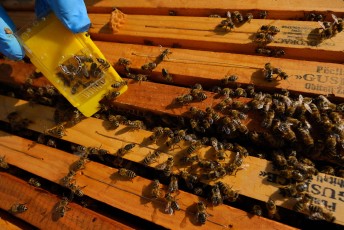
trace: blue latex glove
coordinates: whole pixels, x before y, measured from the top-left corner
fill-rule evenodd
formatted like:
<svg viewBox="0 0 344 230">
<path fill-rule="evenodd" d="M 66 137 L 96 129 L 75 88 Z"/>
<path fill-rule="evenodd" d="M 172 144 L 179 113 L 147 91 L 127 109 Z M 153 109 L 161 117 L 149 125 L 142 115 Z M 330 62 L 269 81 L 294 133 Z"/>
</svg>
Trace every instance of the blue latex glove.
<svg viewBox="0 0 344 230">
<path fill-rule="evenodd" d="M 90 20 L 88 17 L 86 8 L 83 0 L 36 0 L 35 7 L 35 12 L 38 18 L 44 17 L 52 11 L 54 12 L 56 16 L 60 19 L 63 24 L 74 33 L 84 32 L 88 30 L 90 26 Z M 13 34 L 8 34 L 8 30 L 4 28 L 9 28 L 10 30 L 15 31 L 15 26 L 14 24 L 7 14 L 4 9 L 0 5 L 0 52 L 11 59 L 18 60 L 22 59 L 26 55 L 23 49 L 18 42 Z"/>
</svg>

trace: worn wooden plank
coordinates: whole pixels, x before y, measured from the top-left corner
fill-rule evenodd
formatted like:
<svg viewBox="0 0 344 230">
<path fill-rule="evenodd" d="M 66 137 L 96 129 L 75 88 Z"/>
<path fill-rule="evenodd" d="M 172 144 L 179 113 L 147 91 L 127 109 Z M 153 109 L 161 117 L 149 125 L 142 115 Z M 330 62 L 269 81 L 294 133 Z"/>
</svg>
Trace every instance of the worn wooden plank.
<svg viewBox="0 0 344 230">
<path fill-rule="evenodd" d="M 204 110 L 208 107 L 215 107 L 223 98 L 217 98 L 215 94 L 205 91 L 208 98 L 201 102 L 195 102 L 182 106 L 177 106 L 174 100 L 177 96 L 188 93 L 190 89 L 181 87 L 150 82 L 138 82 L 130 80 L 129 83 L 129 88 L 125 96 L 117 98 L 111 102 L 111 106 L 117 111 L 141 117 L 142 119 L 146 119 L 150 112 L 154 114 L 163 116 L 168 115 L 174 116 L 192 117 L 189 111 L 191 106 Z M 265 132 L 261 125 L 263 117 L 253 111 L 249 111 L 246 119 L 242 121 L 250 131 Z M 14 80 L 11 78 L 1 78 L 0 81 L 8 83 L 18 82 L 22 85 L 26 78 L 18 72 L 18 75 L 12 75 Z M 37 87 L 49 84 L 45 78 L 39 78 L 32 83 Z M 3 62 L 3 67 L 10 69 L 13 62 Z M 249 98 L 238 98 L 236 99 L 247 104 L 251 99 Z M 315 160 L 326 160 L 324 161 L 332 160 L 323 155 L 322 154 L 321 159 L 317 158 Z M 330 161 L 336 164 L 340 164 L 338 161 Z M 21 70 L 27 67 L 26 65 L 22 65 Z M 312 135 L 316 134 L 312 130 Z M 136 99 L 140 97 L 140 101 Z M 157 103 L 157 99 L 159 99 L 159 103 Z"/>
<path fill-rule="evenodd" d="M 136 15 L 127 15 L 124 24 L 117 33 L 112 33 L 109 23 L 110 14 L 88 14 L 92 22 L 92 26 L 89 31 L 94 40 L 110 41 L 114 42 L 144 44 L 148 42 L 152 44 L 173 47 L 179 47 L 200 50 L 216 51 L 247 54 L 255 54 L 255 51 L 258 46 L 254 39 L 254 35 L 262 25 L 275 25 L 281 30 L 278 34 L 274 36 L 274 41 L 266 46 L 270 48 L 283 48 L 286 52 L 285 58 L 340 63 L 344 60 L 344 53 L 342 52 L 344 44 L 344 33 L 339 33 L 330 39 L 320 42 L 320 33 L 316 31 L 319 26 L 318 22 L 307 22 L 276 20 L 263 20 L 255 19 L 229 32 L 221 29 L 216 29 L 216 26 L 221 22 L 222 18 L 182 17 Z M 10 14 L 16 25 L 19 28 L 28 24 L 28 20 L 34 17 L 33 13 L 23 13 L 18 12 Z"/>
<path fill-rule="evenodd" d="M 255 225 L 259 229 L 292 229 L 291 227 L 263 218 L 255 216 L 251 218 L 243 211 L 224 205 L 208 210 L 211 215 L 208 222 L 204 225 L 200 226 L 195 223 L 194 215 L 195 211 L 191 206 L 200 199 L 198 197 L 182 191 L 178 194 L 179 202 L 182 210 L 175 213 L 173 217 L 160 211 L 164 209 L 164 203 L 159 200 L 153 201 L 141 192 L 149 189 L 151 181 L 140 177 L 136 177 L 131 181 L 124 180 L 118 177 L 117 170 L 101 164 L 93 162 L 88 162 L 85 169 L 76 175 L 77 185 L 82 186 L 88 185 L 83 190 L 84 194 L 115 207 L 168 228 L 178 228 L 197 229 L 201 228 L 224 229 L 235 227 L 240 229 Z M 38 144 L 28 149 L 32 142 L 19 137 L 10 135 L 1 131 L 0 142 L 0 149 L 5 156 L 8 163 L 16 166 L 56 183 L 68 172 L 70 165 L 78 159 L 77 156 L 70 154 Z M 13 199 L 21 199 L 23 203 L 28 199 L 28 207 L 40 209 L 33 204 L 40 203 L 32 198 L 24 197 L 25 193 L 20 193 L 21 189 L 15 188 L 21 196 L 14 196 Z M 74 216 L 72 211 L 75 209 L 72 205 L 72 210 L 67 213 L 65 218 L 62 218 L 60 223 L 66 221 L 67 226 L 76 226 L 78 222 L 70 223 L 69 215 Z M 50 209 L 44 208 L 43 217 L 48 216 Z M 47 207 L 53 207 L 53 204 L 47 204 Z M 20 215 L 29 215 L 29 211 Z M 236 222 L 237 218 L 245 221 Z M 50 218 L 43 218 L 47 221 Z"/>
<path fill-rule="evenodd" d="M 19 230 L 24 228 L 21 228 L 15 224 L 7 220 L 3 219 L 2 215 L 1 214 L 0 221 L 0 228 L 6 230 Z"/>
<path fill-rule="evenodd" d="M 55 210 L 61 198 L 55 196 L 44 190 L 39 188 L 35 188 L 24 181 L 8 174 L 4 172 L 0 172 L 0 191 L 1 197 L 0 208 L 6 210 L 10 210 L 13 204 L 19 203 L 23 204 L 25 203 L 28 208 L 27 212 L 13 214 L 15 216 L 40 229 L 91 229 L 132 229 L 130 227 L 116 221 L 108 218 L 74 203 L 69 204 L 70 209 L 63 218 L 59 218 Z M 6 150 L 2 149 L 2 154 L 6 154 L 7 158 L 12 158 L 11 153 L 6 152 Z M 18 138 L 19 143 L 25 144 L 25 141 L 23 142 Z M 3 136 L 5 133 L 1 133 Z M 28 146 L 24 146 L 25 149 Z"/>
<path fill-rule="evenodd" d="M 268 18 L 273 19 L 294 19 L 304 18 L 307 13 L 314 12 L 321 13 L 329 18 L 330 11 L 339 14 L 343 13 L 343 3 L 341 0 L 337 0 L 329 2 L 324 0 L 315 0 L 310 4 L 304 1 L 297 0 L 287 1 L 279 1 L 269 0 L 265 1 L 261 0 L 252 0 L 248 3 L 237 0 L 233 1 L 217 0 L 211 2 L 202 0 L 196 2 L 190 1 L 186 2 L 181 0 L 169 0 L 165 1 L 157 0 L 150 1 L 146 0 L 139 0 L 134 2 L 130 1 L 110 0 L 85 0 L 86 5 L 89 13 L 110 13 L 115 6 L 125 13 L 130 14 L 165 15 L 169 15 L 170 10 L 179 16 L 208 16 L 211 14 L 216 14 L 225 15 L 226 11 L 229 10 L 233 11 L 237 10 L 243 13 L 252 12 L 256 18 L 261 10 L 268 10 Z M 2 3 L 7 10 L 33 10 L 34 6 L 34 0 L 28 0 L 24 2 L 16 0 L 6 0 Z"/>
<path fill-rule="evenodd" d="M 266 46 L 270 48 L 281 48 L 286 50 L 285 58 L 291 58 L 296 59 L 335 62 L 341 62 L 344 58 L 342 51 L 343 47 L 344 33 L 339 33 L 330 39 L 320 42 L 320 35 L 317 31 L 320 25 L 316 22 L 306 22 L 275 20 L 265 20 L 253 19 L 250 23 L 246 23 L 230 32 L 215 27 L 224 19 L 216 18 L 188 17 L 151 16 L 141 15 L 127 15 L 124 24 L 117 33 L 113 33 L 108 23 L 109 19 L 109 15 L 105 14 L 88 14 L 92 22 L 92 26 L 89 31 L 93 39 L 129 43 L 136 43 L 143 44 L 148 41 L 154 44 L 172 47 L 178 47 L 203 50 L 217 51 L 250 54 L 254 54 L 257 44 L 254 40 L 254 36 L 262 25 L 272 25 L 276 26 L 281 30 L 278 34 L 274 36 L 274 41 Z"/>
<path fill-rule="evenodd" d="M 138 145 L 123 157 L 129 160 L 139 162 L 150 152 L 158 148 L 162 151 L 165 152 L 155 165 L 164 162 L 169 155 L 173 155 L 177 160 L 185 151 L 187 144 L 180 144 L 180 148 L 169 150 L 158 143 L 147 142 L 151 132 L 143 130 L 133 132 L 129 132 L 127 127 L 121 126 L 115 131 L 106 130 L 102 125 L 102 121 L 94 118 L 89 118 L 66 130 L 67 134 L 63 139 L 82 145 L 96 147 L 101 146 L 114 154 L 120 148 L 129 143 L 134 143 Z M 284 198 L 278 191 L 281 181 L 278 180 L 278 172 L 273 169 L 272 164 L 265 160 L 250 156 L 244 159 L 244 164 L 247 166 L 245 170 L 241 170 L 234 176 L 227 176 L 222 180 L 232 185 L 234 190 L 239 190 L 240 194 L 260 200 L 265 201 L 272 196 L 280 206 L 291 209 L 297 200 Z M 338 178 L 321 174 L 308 183 L 308 192 L 317 199 L 317 201 L 325 204 L 329 209 L 333 210 L 337 219 L 335 223 L 344 224 L 340 214 L 344 210 L 344 205 L 340 202 L 344 180 L 342 178 Z M 33 107 L 27 105 L 27 102 L 10 98 L 0 97 L 1 101 L 2 111 L 10 112 L 17 111 L 23 114 L 34 122 L 29 128 L 43 133 L 44 127 L 50 127 L 53 125 L 51 119 L 53 113 L 53 109 L 43 106 L 38 105 Z M 210 147 L 206 147 L 199 150 L 200 157 L 209 155 L 211 151 Z M 0 119 L 3 120 L 7 113 L 2 113 Z M 234 157 L 234 153 L 228 153 L 230 158 Z M 250 185 L 247 184 L 247 178 L 250 178 Z M 64 170 L 60 170 L 60 174 L 64 174 Z M 37 161 L 34 157 L 32 160 Z M 184 167 L 176 165 L 174 166 L 179 167 Z M 17 167 L 25 167 L 21 165 Z"/>
<path fill-rule="evenodd" d="M 233 54 L 218 52 L 199 51 L 175 48 L 170 50 L 172 53 L 161 63 L 154 69 L 149 79 L 156 82 L 169 83 L 162 78 L 161 69 L 166 68 L 173 77 L 173 83 L 189 87 L 190 86 L 199 83 L 210 88 L 215 85 L 222 85 L 220 81 L 227 75 L 235 74 L 239 77 L 236 82 L 230 86 L 235 87 L 236 83 L 244 85 L 253 84 L 257 90 L 274 92 L 278 89 L 287 89 L 296 94 L 300 93 L 315 96 L 319 94 L 331 94 L 332 98 L 340 100 L 344 97 L 344 92 L 343 88 L 344 80 L 344 70 L 342 64 L 315 62 L 267 57 L 259 57 L 248 55 Z M 95 43 L 107 58 L 109 62 L 113 62 L 116 70 L 124 75 L 126 71 L 117 64 L 118 59 L 122 57 L 129 59 L 132 63 L 130 67 L 139 72 L 142 65 L 155 59 L 164 49 L 157 46 L 148 46 L 96 41 Z M 273 66 L 280 68 L 289 75 L 288 79 L 269 83 L 264 79 L 264 75 L 262 69 L 268 61 Z"/>
</svg>

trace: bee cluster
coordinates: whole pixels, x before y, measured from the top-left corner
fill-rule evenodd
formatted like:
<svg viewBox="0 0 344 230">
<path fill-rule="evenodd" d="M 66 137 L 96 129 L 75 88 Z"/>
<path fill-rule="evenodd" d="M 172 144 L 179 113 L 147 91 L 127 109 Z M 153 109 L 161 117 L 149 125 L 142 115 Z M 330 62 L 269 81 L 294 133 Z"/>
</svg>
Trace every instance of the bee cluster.
<svg viewBox="0 0 344 230">
<path fill-rule="evenodd" d="M 343 23 L 343 18 L 338 18 L 336 15 L 332 14 L 331 14 L 333 21 L 332 23 L 330 22 L 318 20 L 318 22 L 321 27 L 319 30 L 320 34 L 320 39 L 321 41 L 332 38 L 333 37 L 338 33 L 342 32 L 343 31 L 344 21 Z"/>
<path fill-rule="evenodd" d="M 76 54 L 66 60 L 58 66 L 59 72 L 58 70 L 57 75 L 61 82 L 62 86 L 70 88 L 70 94 L 74 95 L 91 86 L 96 84 L 101 85 L 105 84 L 105 71 L 110 68 L 110 64 L 105 60 L 101 58 L 96 58 L 96 60 L 90 55 L 79 53 L 81 54 Z"/>
<path fill-rule="evenodd" d="M 203 90 L 203 88 L 201 84 L 195 84 L 192 88 L 188 94 L 184 94 L 179 96 L 175 98 L 175 103 L 179 105 L 183 105 L 188 104 L 194 101 L 203 101 L 208 98 L 207 97 L 207 96 Z"/>
<path fill-rule="evenodd" d="M 283 71 L 279 68 L 274 67 L 270 64 L 272 63 L 266 63 L 263 70 L 264 76 L 266 81 L 270 82 L 273 81 L 273 75 L 277 76 L 276 77 L 275 79 L 277 80 L 279 77 L 281 80 L 285 80 L 289 77 L 286 72 Z"/>
<path fill-rule="evenodd" d="M 168 57 L 168 55 L 172 54 L 172 50 L 171 52 L 170 49 L 165 49 L 154 59 L 156 60 L 152 61 L 146 63 L 141 66 L 141 71 L 143 71 L 143 73 L 136 73 L 138 74 L 133 73 L 132 69 L 130 68 L 131 62 L 130 60 L 125 58 L 121 58 L 117 61 L 116 65 L 121 66 L 124 68 L 126 77 L 134 80 L 139 82 L 146 81 L 147 81 L 150 75 L 155 68 Z M 166 68 L 162 68 L 161 77 L 164 80 L 168 82 L 173 82 L 173 77 Z"/>
<path fill-rule="evenodd" d="M 244 17 L 239 11 L 235 11 L 232 13 L 229 11 L 227 11 L 226 15 L 226 19 L 222 20 L 218 26 L 217 24 L 217 28 L 223 28 L 227 31 L 228 27 L 231 30 L 235 28 L 236 26 L 240 26 L 245 23 L 247 22 L 249 23 L 253 18 L 253 14 L 251 13 L 247 13 Z"/>
</svg>

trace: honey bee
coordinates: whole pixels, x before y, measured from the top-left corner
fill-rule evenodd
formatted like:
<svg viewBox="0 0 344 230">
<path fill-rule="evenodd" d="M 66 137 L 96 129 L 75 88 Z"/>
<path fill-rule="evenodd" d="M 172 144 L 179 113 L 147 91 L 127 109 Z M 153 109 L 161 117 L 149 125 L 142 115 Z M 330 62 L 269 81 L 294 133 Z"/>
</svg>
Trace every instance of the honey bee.
<svg viewBox="0 0 344 230">
<path fill-rule="evenodd" d="M 195 141 L 188 147 L 187 152 L 187 154 L 190 155 L 194 152 L 202 147 L 203 145 L 201 141 Z"/>
<path fill-rule="evenodd" d="M 309 129 L 304 128 L 302 127 L 298 127 L 297 129 L 300 135 L 302 142 L 307 146 L 314 146 L 314 140 L 310 133 Z"/>
<path fill-rule="evenodd" d="M 165 80 L 169 82 L 173 82 L 173 78 L 171 74 L 169 74 L 168 70 L 166 68 L 162 68 L 162 76 Z"/>
<path fill-rule="evenodd" d="M 210 197 L 213 206 L 217 206 L 223 203 L 223 201 L 219 186 L 217 185 L 219 184 L 215 184 L 212 188 L 211 191 L 211 199 Z"/>
<path fill-rule="evenodd" d="M 307 189 L 307 184 L 303 183 L 295 183 L 297 184 L 292 184 L 284 186 L 279 188 L 281 192 L 282 195 L 286 197 L 292 197 L 296 198 L 302 196 L 302 195 Z"/>
<path fill-rule="evenodd" d="M 30 178 L 28 182 L 29 184 L 35 187 L 40 187 L 41 185 L 39 181 L 35 178 Z"/>
<path fill-rule="evenodd" d="M 330 222 L 334 222 L 335 220 L 335 218 L 332 211 L 328 210 L 324 207 L 320 205 L 312 204 L 311 203 L 308 207 L 310 214 L 310 219 L 317 220 L 325 220 Z"/>
<path fill-rule="evenodd" d="M 104 98 L 109 101 L 113 100 L 119 96 L 120 94 L 120 92 L 116 91 L 111 91 L 107 92 L 105 95 L 104 93 Z"/>
<path fill-rule="evenodd" d="M 266 202 L 266 207 L 268 211 L 268 216 L 271 220 L 272 219 L 274 218 L 279 219 L 279 215 L 277 211 L 277 207 L 274 200 L 270 198 L 269 199 L 267 203 Z"/>
<path fill-rule="evenodd" d="M 45 130 L 44 133 L 50 135 L 60 138 L 61 138 L 66 135 L 65 130 L 64 124 L 66 123 L 62 123 L 56 126 Z"/>
<path fill-rule="evenodd" d="M 279 133 L 283 139 L 284 139 L 291 142 L 295 142 L 296 140 L 296 135 L 294 131 L 290 128 L 290 124 L 286 123 L 278 122 L 274 125 L 273 130 L 273 131 Z"/>
<path fill-rule="evenodd" d="M 159 138 L 163 136 L 164 132 L 164 131 L 163 127 L 156 127 L 153 129 L 153 133 L 149 138 L 150 140 L 156 142 L 158 139 Z"/>
<path fill-rule="evenodd" d="M 249 23 L 250 23 L 253 18 L 253 14 L 251 13 L 247 13 L 245 16 L 245 21 Z"/>
<path fill-rule="evenodd" d="M 224 85 L 226 85 L 230 83 L 235 82 L 238 78 L 238 76 L 234 75 L 227 75 L 229 76 L 225 76 L 222 80 L 221 78 L 221 83 Z"/>
<path fill-rule="evenodd" d="M 305 181 L 306 178 L 304 174 L 302 174 L 299 170 L 283 169 L 284 170 L 280 170 L 279 173 L 280 176 L 287 179 L 292 179 L 298 182 L 302 182 Z"/>
<path fill-rule="evenodd" d="M 181 177 L 185 182 L 188 189 L 192 190 L 194 187 L 194 183 L 195 185 L 198 181 L 198 179 L 196 175 L 193 175 L 186 171 L 187 170 L 183 170 L 179 172 Z"/>
<path fill-rule="evenodd" d="M 174 137 L 174 133 L 170 128 L 166 127 L 164 129 L 164 136 L 166 136 L 170 138 L 173 138 Z"/>
<path fill-rule="evenodd" d="M 139 74 L 137 74 L 133 76 L 133 79 L 139 82 L 139 83 L 143 81 L 147 81 L 148 79 L 147 75 Z"/>
<path fill-rule="evenodd" d="M 143 70 L 147 70 L 151 71 L 156 68 L 157 64 L 154 62 L 151 62 L 147 63 L 141 66 L 142 71 Z"/>
<path fill-rule="evenodd" d="M 266 112 L 263 120 L 261 124 L 262 127 L 266 128 L 270 128 L 272 124 L 272 122 L 275 116 L 275 111 L 272 109 L 271 109 L 267 112 Z"/>
<path fill-rule="evenodd" d="M 89 156 L 85 155 L 83 155 L 74 163 L 74 167 L 73 170 L 76 171 L 81 170 L 85 168 L 85 164 L 90 161 L 89 160 L 87 157 Z"/>
<path fill-rule="evenodd" d="M 173 196 L 169 193 L 166 193 L 165 198 L 167 202 L 166 203 L 165 209 L 165 213 L 172 215 L 174 211 L 176 211 L 180 210 L 180 207 L 175 198 L 176 197 L 171 197 Z"/>
<path fill-rule="evenodd" d="M 270 83 L 273 79 L 273 68 L 270 63 L 266 63 L 264 67 L 264 70 L 263 71 L 265 75 L 265 80 L 269 81 Z"/>
<path fill-rule="evenodd" d="M 131 179 L 131 180 L 137 176 L 135 172 L 131 170 L 125 168 L 121 168 L 118 170 L 118 174 L 123 177 L 126 178 Z"/>
<path fill-rule="evenodd" d="M 232 98 L 227 98 L 223 100 L 215 106 L 215 109 L 219 110 L 220 112 L 224 112 L 226 108 L 227 108 L 231 105 L 233 101 Z"/>
<path fill-rule="evenodd" d="M 177 177 L 172 175 L 170 179 L 170 182 L 168 186 L 168 193 L 178 192 L 179 188 L 178 184 L 178 180 Z"/>
<path fill-rule="evenodd" d="M 103 68 L 105 70 L 109 68 L 110 68 L 110 64 L 105 60 L 101 58 L 96 58 L 96 59 L 100 64 Z"/>
<path fill-rule="evenodd" d="M 244 22 L 244 18 L 242 14 L 238 11 L 234 11 L 233 14 L 233 20 L 238 23 L 242 23 Z"/>
<path fill-rule="evenodd" d="M 228 98 L 232 96 L 234 96 L 234 92 L 233 89 L 228 88 L 224 88 L 220 91 L 219 95 L 220 93 L 220 96 L 226 96 L 224 97 Z"/>
<path fill-rule="evenodd" d="M 163 172 L 164 175 L 168 177 L 169 176 L 172 174 L 172 169 L 174 165 L 174 158 L 170 156 L 164 163 L 161 168 L 162 168 Z"/>
<path fill-rule="evenodd" d="M 255 35 L 255 41 L 259 43 L 270 43 L 274 41 L 274 38 L 272 34 L 259 32 Z"/>
<path fill-rule="evenodd" d="M 131 65 L 131 61 L 125 58 L 119 58 L 118 62 L 116 62 L 120 65 L 121 65 L 125 67 Z"/>
<path fill-rule="evenodd" d="M 309 203 L 311 202 L 312 198 L 308 193 L 303 193 L 302 196 L 302 198 L 297 201 L 293 207 L 293 211 L 294 210 L 298 212 L 302 212 L 307 209 Z"/>
<path fill-rule="evenodd" d="M 65 216 L 65 213 L 71 209 L 68 205 L 69 203 L 69 202 L 68 198 L 64 197 L 60 200 L 60 201 L 55 210 L 55 211 L 61 218 Z"/>
<path fill-rule="evenodd" d="M 166 142 L 166 144 L 168 147 L 172 147 L 177 144 L 182 140 L 184 139 L 186 135 L 186 131 L 184 130 L 179 130 L 176 135 L 174 135 L 171 139 Z"/>
<path fill-rule="evenodd" d="M 180 160 L 181 163 L 184 164 L 191 164 L 195 162 L 198 162 L 199 161 L 199 157 L 198 155 L 194 155 L 192 156 L 183 156 Z"/>
<path fill-rule="evenodd" d="M 157 58 L 157 63 L 159 63 L 163 61 L 169 54 L 172 54 L 172 50 L 171 52 L 170 49 L 166 49 L 163 51 L 162 52 Z"/>
<path fill-rule="evenodd" d="M 72 191 L 71 192 L 80 197 L 82 197 L 84 194 L 82 190 L 82 189 L 86 187 L 87 186 L 81 187 L 76 185 L 75 181 L 71 183 L 66 186 L 68 188 Z"/>
<path fill-rule="evenodd" d="M 238 192 L 233 190 L 229 185 L 221 181 L 216 182 L 216 184 L 219 188 L 221 192 L 224 201 L 225 200 L 226 200 L 230 202 L 235 202 L 239 196 L 239 194 Z"/>
<path fill-rule="evenodd" d="M 235 26 L 232 20 L 231 14 L 228 10 L 226 16 L 228 17 L 224 20 L 222 20 L 218 26 L 218 27 L 222 27 L 221 28 L 225 27 L 226 31 L 229 26 L 230 30 L 231 30 L 235 28 Z"/>
<path fill-rule="evenodd" d="M 125 124 L 126 125 L 133 130 L 135 130 L 144 129 L 145 127 L 145 126 L 143 122 L 139 120 L 132 121 L 128 120 Z"/>
<path fill-rule="evenodd" d="M 142 162 L 146 165 L 148 165 L 152 163 L 160 156 L 161 152 L 157 150 L 152 153 L 148 153 L 145 157 Z"/>
<path fill-rule="evenodd" d="M 263 211 L 260 205 L 254 205 L 252 208 L 252 209 L 251 213 L 258 216 L 262 216 L 263 215 Z"/>
<path fill-rule="evenodd" d="M 131 143 L 126 145 L 122 148 L 118 149 L 117 154 L 116 152 L 116 156 L 121 157 L 122 157 L 137 145 L 133 143 Z"/>
<path fill-rule="evenodd" d="M 70 170 L 66 176 L 61 179 L 61 181 L 64 186 L 66 186 L 70 184 L 75 181 L 74 176 L 76 175 L 76 171 L 72 170 Z"/>
<path fill-rule="evenodd" d="M 118 89 L 128 84 L 127 81 L 118 81 L 114 83 L 110 86 L 113 88 Z"/>
<path fill-rule="evenodd" d="M 262 19 L 266 19 L 266 18 L 268 14 L 268 12 L 266 11 L 260 11 L 259 14 L 259 18 Z"/>
<path fill-rule="evenodd" d="M 12 205 L 10 211 L 13 213 L 22 213 L 28 210 L 28 206 L 27 208 L 26 204 L 22 204 L 16 203 Z"/>
<path fill-rule="evenodd" d="M 278 27 L 271 25 L 262 25 L 260 29 L 260 31 L 270 34 L 275 35 L 279 32 L 280 32 L 280 29 Z"/>
<path fill-rule="evenodd" d="M 197 204 L 197 208 L 196 217 L 197 222 L 202 225 L 205 224 L 209 215 L 206 211 L 206 205 L 201 201 L 200 200 Z"/>
<path fill-rule="evenodd" d="M 152 184 L 151 197 L 154 199 L 160 198 L 161 196 L 161 191 L 160 184 L 159 180 L 154 180 Z"/>
<path fill-rule="evenodd" d="M 5 155 L 2 157 L 0 157 L 0 168 L 4 169 L 8 169 L 9 167 L 9 166 L 5 159 Z"/>
<path fill-rule="evenodd" d="M 286 168 L 288 163 L 286 158 L 285 157 L 283 153 L 277 151 L 273 151 L 272 156 L 273 163 L 280 169 L 282 169 Z"/>
<path fill-rule="evenodd" d="M 189 94 L 185 94 L 180 96 L 179 96 L 175 98 L 176 103 L 183 105 L 188 104 L 193 101 L 193 96 Z"/>
<path fill-rule="evenodd" d="M 328 39 L 332 37 L 333 37 L 335 32 L 334 33 L 333 28 L 329 22 L 324 22 L 318 21 L 319 24 L 321 28 L 319 30 L 320 32 L 319 37 L 320 35 L 320 40 L 322 41 L 326 39 Z"/>
</svg>

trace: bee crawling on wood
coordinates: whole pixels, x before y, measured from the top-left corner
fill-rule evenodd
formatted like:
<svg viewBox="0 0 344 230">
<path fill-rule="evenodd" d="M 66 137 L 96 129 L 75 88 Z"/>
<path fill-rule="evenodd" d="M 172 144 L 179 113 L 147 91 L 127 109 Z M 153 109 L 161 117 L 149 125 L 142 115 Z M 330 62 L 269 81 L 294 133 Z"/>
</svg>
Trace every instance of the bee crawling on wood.
<svg viewBox="0 0 344 230">
<path fill-rule="evenodd" d="M 180 209 L 180 207 L 175 197 L 172 197 L 171 193 L 167 192 L 165 196 L 166 202 L 165 212 L 168 214 L 172 215 L 175 211 L 179 211 Z"/>
<path fill-rule="evenodd" d="M 8 169 L 9 167 L 9 166 L 5 159 L 5 156 L 1 157 L 0 158 L 0 168 L 4 169 Z"/>
<path fill-rule="evenodd" d="M 193 97 L 191 94 L 185 94 L 180 96 L 179 96 L 175 98 L 175 101 L 177 104 L 184 105 L 188 104 L 192 102 L 194 98 Z"/>
<path fill-rule="evenodd" d="M 162 76 L 165 80 L 169 82 L 173 82 L 173 78 L 171 74 L 169 74 L 168 70 L 166 68 L 162 68 Z"/>
<path fill-rule="evenodd" d="M 135 172 L 131 170 L 124 168 L 120 168 L 118 171 L 118 173 L 121 177 L 126 178 L 131 180 L 135 178 L 137 176 Z"/>
<path fill-rule="evenodd" d="M 334 21 L 333 25 L 332 23 L 333 30 L 335 34 L 343 31 L 343 29 L 344 23 L 343 18 L 338 18 L 336 15 L 332 14 L 331 15 Z"/>
<path fill-rule="evenodd" d="M 28 208 L 24 202 L 24 204 L 16 203 L 12 205 L 10 211 L 13 213 L 22 213 L 28 210 Z"/>
<path fill-rule="evenodd" d="M 126 67 L 130 65 L 131 65 L 131 61 L 129 59 L 123 58 L 119 58 L 118 63 L 117 61 L 118 64 L 123 66 Z"/>
<path fill-rule="evenodd" d="M 60 217 L 64 217 L 66 212 L 70 210 L 71 208 L 68 206 L 69 202 L 68 198 L 64 197 L 59 201 L 59 202 L 56 208 L 55 207 L 55 211 L 59 216 Z"/>
<path fill-rule="evenodd" d="M 161 191 L 160 184 L 159 180 L 154 180 L 152 184 L 151 196 L 153 199 L 157 199 L 161 197 Z"/>
<path fill-rule="evenodd" d="M 142 162 L 146 165 L 149 165 L 155 161 L 156 161 L 156 159 L 160 156 L 161 152 L 157 150 L 153 151 L 155 152 L 148 153 L 145 157 Z"/>
<path fill-rule="evenodd" d="M 116 151 L 116 156 L 118 157 L 122 157 L 137 145 L 133 143 L 131 143 L 126 145 L 122 148 L 118 149 L 117 153 Z"/>
<path fill-rule="evenodd" d="M 276 218 L 274 219 L 279 219 L 279 215 L 277 211 L 277 207 L 274 200 L 270 198 L 269 199 L 267 203 L 266 202 L 266 207 L 268 211 L 268 217 L 271 219 Z"/>
<path fill-rule="evenodd" d="M 154 70 L 157 66 L 158 65 L 154 62 L 149 62 L 141 66 L 141 69 L 144 70 L 149 70 L 150 71 Z"/>
<path fill-rule="evenodd" d="M 28 182 L 29 184 L 33 186 L 38 188 L 39 187 L 41 186 L 40 181 L 39 183 L 38 179 L 34 178 L 30 178 Z"/>
<path fill-rule="evenodd" d="M 64 124 L 65 126 L 65 122 L 62 123 L 56 126 L 45 130 L 44 133 L 46 134 L 60 138 L 61 138 L 66 135 L 65 129 Z"/>
<path fill-rule="evenodd" d="M 104 70 L 110 68 L 110 64 L 105 60 L 101 58 L 96 58 L 96 59 L 100 64 L 102 66 Z"/>
<path fill-rule="evenodd" d="M 171 52 L 170 49 L 165 49 L 165 51 L 164 49 L 158 57 L 157 56 L 156 62 L 157 64 L 161 62 L 170 54 L 172 54 L 172 50 Z"/>
<path fill-rule="evenodd" d="M 117 81 L 111 85 L 111 87 L 117 89 L 121 88 L 129 83 L 126 81 Z"/>
<path fill-rule="evenodd" d="M 144 123 L 142 121 L 138 120 L 133 121 L 127 120 L 129 121 L 125 122 L 125 126 L 126 125 L 133 130 L 135 130 L 144 129 L 145 127 Z"/>
<path fill-rule="evenodd" d="M 320 40 L 322 41 L 326 39 L 328 39 L 334 36 L 335 32 L 334 33 L 333 28 L 330 22 L 324 22 L 318 21 L 319 24 L 321 28 L 319 30 L 320 32 L 319 37 L 320 35 Z"/>
<path fill-rule="evenodd" d="M 206 211 L 206 205 L 201 201 L 200 200 L 197 204 L 197 208 L 196 217 L 197 222 L 202 225 L 205 224 L 209 215 Z"/>
<path fill-rule="evenodd" d="M 219 25 L 216 27 L 220 27 L 222 28 L 224 27 L 227 31 L 228 26 L 230 29 L 231 30 L 235 28 L 235 26 L 232 20 L 231 14 L 228 10 L 226 14 L 227 18 L 226 19 L 221 21 Z"/>
<path fill-rule="evenodd" d="M 85 194 L 82 191 L 82 189 L 86 187 L 86 186 L 81 187 L 76 185 L 75 181 L 71 183 L 66 186 L 68 188 L 72 191 L 71 192 L 80 197 L 81 197 Z"/>
<path fill-rule="evenodd" d="M 172 174 L 172 169 L 174 165 L 174 158 L 170 156 L 162 165 L 158 167 L 161 171 L 162 170 L 164 175 L 168 177 L 169 176 Z"/>
</svg>

